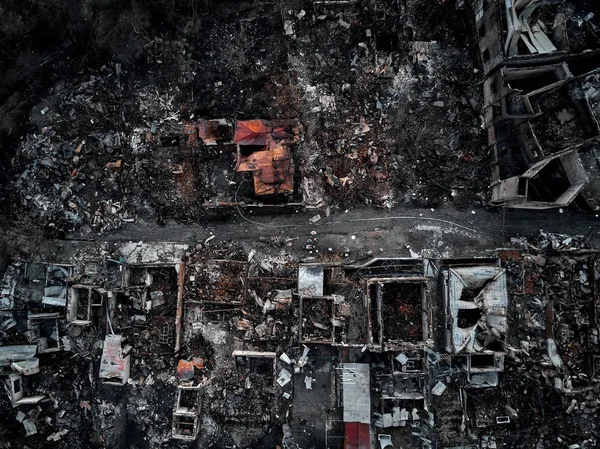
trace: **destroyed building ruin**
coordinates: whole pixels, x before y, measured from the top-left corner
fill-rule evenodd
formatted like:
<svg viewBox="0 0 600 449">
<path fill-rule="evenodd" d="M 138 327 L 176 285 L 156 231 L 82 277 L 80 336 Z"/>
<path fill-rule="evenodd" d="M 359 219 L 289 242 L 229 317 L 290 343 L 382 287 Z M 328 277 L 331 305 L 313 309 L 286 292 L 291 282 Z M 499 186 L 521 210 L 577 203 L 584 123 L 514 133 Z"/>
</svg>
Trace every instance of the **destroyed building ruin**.
<svg viewBox="0 0 600 449">
<path fill-rule="evenodd" d="M 446 351 L 454 356 L 455 363 L 463 368 L 468 375 L 468 380 L 472 386 L 498 385 L 497 372 L 504 370 L 504 358 L 506 351 L 506 338 L 508 330 L 507 314 L 508 300 L 505 270 L 497 264 L 464 266 L 451 264 L 444 271 L 444 302 L 446 317 Z"/>
<path fill-rule="evenodd" d="M 596 154 L 600 132 L 598 116 L 595 106 L 597 59 L 600 54 L 598 32 L 598 12 L 581 5 L 566 6 L 559 2 L 513 1 L 475 1 L 473 8 L 484 72 L 483 89 L 483 123 L 492 160 L 492 203 L 512 208 L 531 209 L 565 208 L 575 201 L 579 207 L 596 209 L 598 199 Z"/>
<path fill-rule="evenodd" d="M 89 353 L 99 368 L 91 377 L 105 392 L 131 391 L 138 395 L 127 415 L 141 426 L 148 424 L 147 407 L 169 400 L 157 409 L 167 421 L 150 431 L 155 441 L 206 441 L 214 436 L 214 429 L 205 423 L 216 420 L 222 425 L 255 429 L 273 422 L 285 427 L 288 448 L 318 440 L 331 447 L 376 447 L 443 448 L 500 445 L 509 441 L 514 426 L 528 432 L 525 388 L 539 391 L 543 403 L 585 420 L 595 419 L 592 391 L 599 378 L 596 315 L 598 302 L 590 287 L 598 279 L 596 254 L 581 248 L 579 240 L 542 234 L 543 242 L 499 252 L 497 258 L 377 258 L 347 264 L 335 262 L 297 262 L 281 255 L 245 254 L 238 250 L 173 249 L 171 259 L 126 260 L 127 245 L 116 246 L 107 263 L 73 263 L 67 304 L 54 312 L 40 312 L 40 299 L 19 295 L 25 286 L 17 275 L 12 307 L 32 307 L 28 314 L 14 315 L 18 322 L 12 333 L 23 332 L 26 345 L 1 346 L 0 355 L 3 382 L 13 414 L 25 412 L 22 427 L 31 437 L 50 434 L 40 417 L 28 417 L 26 408 L 36 406 L 35 416 L 52 416 L 52 402 L 60 393 L 39 385 L 47 370 Z M 82 414 L 99 413 L 107 429 L 118 420 L 114 398 L 95 403 L 83 398 L 78 407 Z M 64 352 L 68 357 L 52 363 L 47 357 L 48 349 Z M 52 438 L 71 438 L 70 427 L 61 424 Z M 38 340 L 56 333 L 57 348 L 49 348 Z M 585 353 L 574 353 L 573 335 L 580 335 Z M 325 427 L 308 431 L 305 422 L 319 418 Z M 90 332 L 102 323 L 104 331 L 99 342 Z M 562 286 L 572 282 L 573 287 L 566 297 Z M 9 276 L 26 268 L 23 262 Z M 153 396 L 157 385 L 163 390 L 158 397 Z M 110 442 L 118 436 L 108 431 Z M 545 427 L 548 440 L 553 431 Z M 538 375 L 526 374 L 525 367 Z"/>
</svg>

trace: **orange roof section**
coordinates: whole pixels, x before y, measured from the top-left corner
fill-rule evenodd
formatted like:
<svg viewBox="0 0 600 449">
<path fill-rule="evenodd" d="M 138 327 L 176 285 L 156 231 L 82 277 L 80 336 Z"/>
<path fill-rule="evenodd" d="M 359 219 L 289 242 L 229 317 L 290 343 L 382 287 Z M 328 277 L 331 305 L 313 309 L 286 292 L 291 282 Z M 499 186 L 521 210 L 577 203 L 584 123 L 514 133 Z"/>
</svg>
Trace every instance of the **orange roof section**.
<svg viewBox="0 0 600 449">
<path fill-rule="evenodd" d="M 239 145 L 260 146 L 269 146 L 283 140 L 294 137 L 293 123 L 296 121 L 276 120 L 271 121 L 260 119 L 248 120 L 237 121 L 235 129 L 234 142 Z"/>
<path fill-rule="evenodd" d="M 266 147 L 247 156 L 242 156 L 238 151 L 238 159 L 236 171 L 241 172 L 253 172 L 255 195 L 263 195 L 281 193 L 293 193 L 294 187 L 293 183 L 294 169 L 294 165 L 290 150 L 285 146 L 275 146 L 270 148 Z"/>
</svg>

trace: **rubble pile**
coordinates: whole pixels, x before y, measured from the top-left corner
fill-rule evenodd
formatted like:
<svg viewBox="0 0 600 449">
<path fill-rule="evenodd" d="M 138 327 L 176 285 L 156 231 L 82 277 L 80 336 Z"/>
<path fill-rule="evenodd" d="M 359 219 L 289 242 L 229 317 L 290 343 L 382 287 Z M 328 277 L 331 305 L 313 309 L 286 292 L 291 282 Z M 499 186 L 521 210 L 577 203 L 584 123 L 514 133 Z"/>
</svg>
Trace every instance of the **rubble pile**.
<svg viewBox="0 0 600 449">
<path fill-rule="evenodd" d="M 268 12 L 249 9 L 218 24 L 204 17 L 197 23 L 215 38 L 196 41 L 155 36 L 144 45 L 147 73 L 142 75 L 118 62 L 91 69 L 55 84 L 29 114 L 32 132 L 21 140 L 12 163 L 15 176 L 11 185 L 20 218 L 44 228 L 55 235 L 102 233 L 113 230 L 129 222 L 198 221 L 211 215 L 208 208 L 253 203 L 305 205 L 313 207 L 367 204 L 389 207 L 403 203 L 430 205 L 446 202 L 481 202 L 487 184 L 479 133 L 477 71 L 464 48 L 467 43 L 440 29 L 428 35 L 427 25 L 438 18 L 423 16 L 419 2 L 402 5 L 372 1 L 362 7 L 355 4 L 316 4 L 309 9 L 299 4 Z M 262 191 L 248 189 L 253 180 L 240 166 L 240 156 L 233 145 L 209 146 L 194 129 L 201 121 L 224 118 L 234 122 L 245 118 L 296 119 L 305 127 L 304 136 L 290 148 L 288 159 L 292 170 L 283 186 L 272 188 L 270 176 L 282 177 L 281 168 L 262 167 Z M 452 6 L 442 6 L 449 15 L 459 14 Z M 282 188 L 289 196 L 278 195 Z"/>
<path fill-rule="evenodd" d="M 597 297 L 598 263 L 585 238 L 541 232 L 534 240 L 514 239 L 512 248 L 500 250 L 498 259 L 373 259 L 350 265 L 335 261 L 302 262 L 279 246 L 246 252 L 238 243 L 212 241 L 197 245 L 101 244 L 74 253 L 67 263 L 15 262 L 7 268 L 2 281 L 0 368 L 7 395 L 2 398 L 4 429 L 0 436 L 13 441 L 21 431 L 29 443 L 53 440 L 59 447 L 91 442 L 101 448 L 143 443 L 145 447 L 168 447 L 172 440 L 249 447 L 271 437 L 277 442 L 285 425 L 288 444 L 321 445 L 330 430 L 356 439 L 358 430 L 372 428 L 377 438 L 420 448 L 465 446 L 496 447 L 509 444 L 516 437 L 524 447 L 596 447 L 598 359 Z M 329 430 L 308 423 L 332 421 Z"/>
<path fill-rule="evenodd" d="M 480 151 L 478 94 L 467 86 L 476 83 L 477 72 L 461 47 L 463 43 L 442 32 L 426 32 L 422 10 L 429 8 L 417 1 L 405 4 L 371 1 L 366 8 L 352 2 L 347 4 L 327 3 L 316 5 L 313 11 L 290 11 L 286 17 L 294 26 L 290 63 L 299 76 L 299 88 L 304 92 L 303 121 L 308 123 L 306 145 L 300 149 L 300 156 L 308 167 L 307 173 L 313 185 L 305 189 L 305 198 L 320 187 L 333 204 L 353 202 L 389 207 L 408 202 L 426 206 L 468 197 L 470 201 L 480 201 L 473 179 L 484 182 L 478 192 L 485 190 L 485 172 L 481 171 L 483 156 Z M 445 14 L 456 14 L 449 6 Z M 313 196 L 311 204 L 319 204 Z"/>
</svg>

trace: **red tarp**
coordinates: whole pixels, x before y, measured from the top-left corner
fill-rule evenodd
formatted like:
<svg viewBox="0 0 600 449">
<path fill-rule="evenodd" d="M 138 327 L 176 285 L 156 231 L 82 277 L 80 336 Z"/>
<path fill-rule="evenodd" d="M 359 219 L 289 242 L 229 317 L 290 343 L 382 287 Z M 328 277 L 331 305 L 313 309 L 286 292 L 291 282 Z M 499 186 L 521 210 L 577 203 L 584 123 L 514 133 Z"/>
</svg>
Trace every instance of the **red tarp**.
<svg viewBox="0 0 600 449">
<path fill-rule="evenodd" d="M 370 449 L 370 428 L 369 424 L 357 423 L 345 423 L 345 442 L 344 449 Z"/>
</svg>

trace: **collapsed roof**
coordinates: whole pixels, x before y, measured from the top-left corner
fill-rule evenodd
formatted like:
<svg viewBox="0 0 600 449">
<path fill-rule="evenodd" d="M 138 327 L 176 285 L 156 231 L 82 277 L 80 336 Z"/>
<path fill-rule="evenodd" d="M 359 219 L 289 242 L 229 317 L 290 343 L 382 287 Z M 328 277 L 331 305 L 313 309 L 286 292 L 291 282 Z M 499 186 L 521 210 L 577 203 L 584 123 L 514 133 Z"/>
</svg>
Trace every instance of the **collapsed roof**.
<svg viewBox="0 0 600 449">
<path fill-rule="evenodd" d="M 446 342 L 447 350 L 455 354 L 463 352 L 467 353 L 488 352 L 493 348 L 495 352 L 502 352 L 502 345 L 492 345 L 504 341 L 507 333 L 507 313 L 508 299 L 505 269 L 495 266 L 482 266 L 478 267 L 458 267 L 445 270 L 444 275 L 447 283 L 446 296 L 446 306 L 450 321 L 449 337 Z"/>
</svg>

